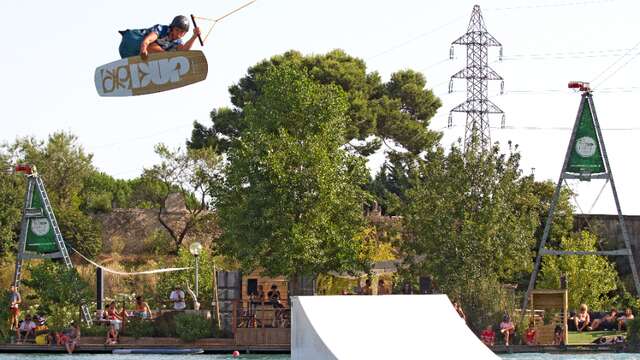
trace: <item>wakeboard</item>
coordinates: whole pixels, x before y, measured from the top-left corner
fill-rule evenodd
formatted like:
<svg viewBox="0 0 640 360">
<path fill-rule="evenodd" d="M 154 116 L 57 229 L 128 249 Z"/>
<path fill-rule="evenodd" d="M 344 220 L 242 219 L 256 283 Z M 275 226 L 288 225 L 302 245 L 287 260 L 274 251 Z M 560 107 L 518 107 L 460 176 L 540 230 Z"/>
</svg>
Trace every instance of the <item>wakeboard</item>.
<svg viewBox="0 0 640 360">
<path fill-rule="evenodd" d="M 206 79 L 208 71 L 207 61 L 202 51 L 194 50 L 192 51 L 178 51 L 172 52 L 150 53 L 147 59 L 143 60 L 140 56 L 136 56 L 122 59 L 101 66 L 95 69 L 95 84 L 98 95 L 107 97 L 143 95 L 165 91 L 189 85 Z"/>
</svg>

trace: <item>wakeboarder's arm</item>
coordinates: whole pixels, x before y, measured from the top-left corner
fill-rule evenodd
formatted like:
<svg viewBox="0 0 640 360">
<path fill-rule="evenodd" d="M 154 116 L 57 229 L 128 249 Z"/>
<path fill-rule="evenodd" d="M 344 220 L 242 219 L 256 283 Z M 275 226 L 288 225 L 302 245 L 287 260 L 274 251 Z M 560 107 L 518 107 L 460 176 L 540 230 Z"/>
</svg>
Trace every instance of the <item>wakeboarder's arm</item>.
<svg viewBox="0 0 640 360">
<path fill-rule="evenodd" d="M 147 57 L 149 52 L 148 46 L 149 47 L 152 43 L 153 45 L 158 38 L 158 34 L 152 31 L 147 35 L 146 35 L 142 42 L 140 46 L 140 55 L 143 59 Z M 152 49 L 152 52 L 158 52 L 158 51 L 154 46 L 154 49 Z M 162 49 L 158 46 L 158 48 Z"/>
<path fill-rule="evenodd" d="M 180 51 L 186 51 L 190 50 L 193 45 L 195 41 L 201 33 L 199 27 L 195 27 L 193 33 L 192 37 L 184 44 L 177 46 L 177 50 Z"/>
</svg>

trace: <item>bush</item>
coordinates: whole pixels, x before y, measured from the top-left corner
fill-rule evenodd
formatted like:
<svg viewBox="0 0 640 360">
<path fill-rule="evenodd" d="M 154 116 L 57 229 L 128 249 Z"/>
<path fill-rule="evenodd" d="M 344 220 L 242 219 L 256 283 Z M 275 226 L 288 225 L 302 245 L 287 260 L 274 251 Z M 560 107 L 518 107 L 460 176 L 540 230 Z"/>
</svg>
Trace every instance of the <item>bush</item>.
<svg viewBox="0 0 640 360">
<path fill-rule="evenodd" d="M 212 325 L 211 320 L 206 319 L 200 315 L 196 314 L 183 313 L 175 316 L 176 331 L 178 336 L 184 341 L 191 342 L 197 339 L 209 337 L 212 335 Z"/>
<path fill-rule="evenodd" d="M 168 312 L 161 315 L 154 320 L 154 336 L 159 337 L 177 337 L 176 328 L 176 323 L 175 318 L 176 316 L 174 312 Z"/>
<path fill-rule="evenodd" d="M 150 337 L 154 335 L 155 331 L 154 325 L 151 321 L 145 320 L 138 318 L 130 318 L 125 327 L 123 333 L 124 336 L 131 336 L 137 339 L 141 337 Z"/>
<path fill-rule="evenodd" d="M 627 333 L 626 340 L 629 346 L 629 350 L 636 351 L 640 351 L 640 317 L 627 322 Z"/>
<path fill-rule="evenodd" d="M 100 325 L 95 324 L 91 326 L 82 325 L 81 330 L 81 334 L 82 336 L 93 337 L 106 337 L 106 335 L 108 331 L 108 327 Z"/>
</svg>

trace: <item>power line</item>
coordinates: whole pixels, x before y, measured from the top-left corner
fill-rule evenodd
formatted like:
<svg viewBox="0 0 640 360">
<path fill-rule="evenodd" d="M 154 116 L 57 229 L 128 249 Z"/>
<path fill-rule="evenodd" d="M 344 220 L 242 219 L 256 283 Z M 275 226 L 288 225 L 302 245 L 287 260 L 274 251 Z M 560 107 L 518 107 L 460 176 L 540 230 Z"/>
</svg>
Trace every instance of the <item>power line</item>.
<svg viewBox="0 0 640 360">
<path fill-rule="evenodd" d="M 592 0 L 590 1 L 578 1 L 563 3 L 555 3 L 532 5 L 528 5 L 512 7 L 492 8 L 486 9 L 486 11 L 505 11 L 509 10 L 532 9 L 544 8 L 559 7 L 564 7 L 579 6 L 599 4 L 604 3 L 609 3 L 617 0 Z"/>
<path fill-rule="evenodd" d="M 640 41 L 639 41 L 623 55 L 608 66 L 601 72 L 592 80 L 591 79 L 591 83 L 593 83 L 619 62 L 623 59 L 630 54 L 631 50 L 632 51 L 639 46 L 640 46 Z M 603 82 L 607 80 L 620 70 L 622 68 L 628 64 L 631 60 L 637 56 L 637 52 L 631 59 L 625 63 L 615 71 L 602 81 L 601 81 L 597 84 L 602 84 Z"/>
<path fill-rule="evenodd" d="M 383 51 L 369 57 L 369 60 L 372 60 L 381 56 L 389 53 L 407 45 L 415 41 L 428 36 L 442 29 L 459 21 L 465 17 L 459 16 L 443 24 L 429 30 L 414 37 L 410 39 L 395 45 Z"/>
</svg>

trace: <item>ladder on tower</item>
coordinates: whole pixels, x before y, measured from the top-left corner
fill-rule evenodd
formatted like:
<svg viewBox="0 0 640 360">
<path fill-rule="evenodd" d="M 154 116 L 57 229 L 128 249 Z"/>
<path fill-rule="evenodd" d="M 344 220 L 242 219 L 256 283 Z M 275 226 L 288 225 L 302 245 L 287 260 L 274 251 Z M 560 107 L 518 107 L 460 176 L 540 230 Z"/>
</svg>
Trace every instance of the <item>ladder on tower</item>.
<svg viewBox="0 0 640 360">
<path fill-rule="evenodd" d="M 25 259 L 42 258 L 61 258 L 68 269 L 72 269 L 73 265 L 66 246 L 43 182 L 42 178 L 40 178 L 34 168 L 28 167 L 27 176 L 27 191 L 23 213 L 16 265 L 13 282 L 14 286 L 18 287 L 21 279 L 23 262 Z M 27 235 L 30 219 L 43 217 L 49 220 L 53 232 L 58 251 L 50 254 L 26 254 Z M 87 305 L 83 304 L 81 308 L 83 320 L 88 324 L 92 324 L 91 315 Z M 42 201 L 42 209 L 31 208 L 34 191 L 36 191 Z M 16 170 L 21 171 L 17 167 Z"/>
</svg>

